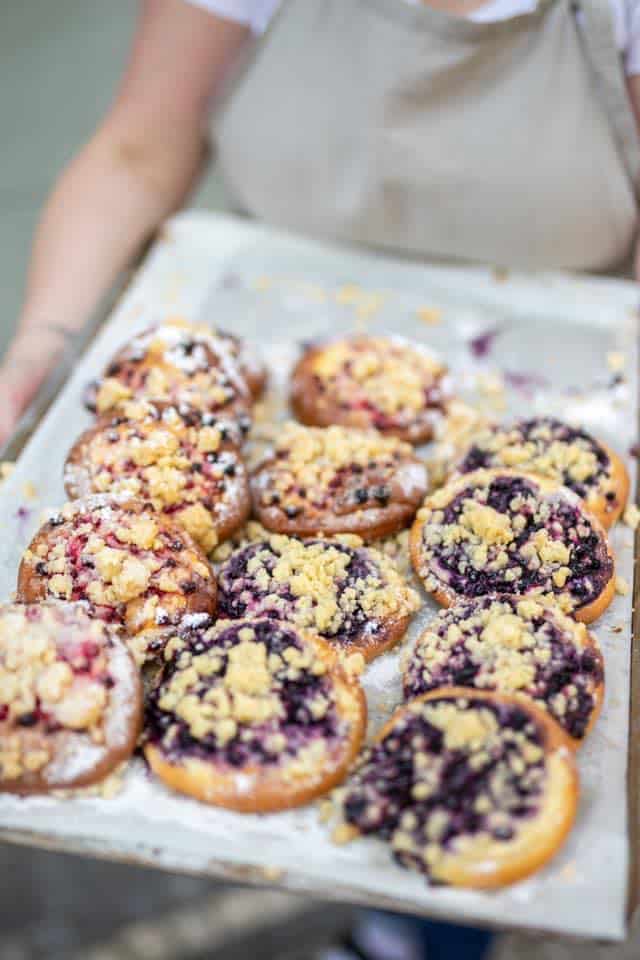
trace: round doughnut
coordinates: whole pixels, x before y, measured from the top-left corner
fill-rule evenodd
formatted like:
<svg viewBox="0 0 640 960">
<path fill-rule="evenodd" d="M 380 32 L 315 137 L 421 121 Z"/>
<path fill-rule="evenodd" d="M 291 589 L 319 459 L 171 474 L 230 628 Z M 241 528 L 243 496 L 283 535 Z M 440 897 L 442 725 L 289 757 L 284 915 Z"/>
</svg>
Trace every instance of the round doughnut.
<svg viewBox="0 0 640 960">
<path fill-rule="evenodd" d="M 102 780 L 132 754 L 142 725 L 142 689 L 138 670 L 117 629 L 100 621 L 91 620 L 81 605 L 52 602 L 31 605 L 12 604 L 0 606 L 0 790 L 23 794 L 86 786 Z"/>
<path fill-rule="evenodd" d="M 417 517 L 410 536 L 410 550 L 414 568 L 438 603 L 448 607 L 458 598 L 504 593 L 522 596 L 540 593 L 553 595 L 564 610 L 585 623 L 595 620 L 611 602 L 615 591 L 614 560 L 606 534 L 598 520 L 586 511 L 577 494 L 545 478 L 506 470 L 480 470 L 453 480 L 428 498 Z"/>
<path fill-rule="evenodd" d="M 442 416 L 449 393 L 446 366 L 424 345 L 397 337 L 359 335 L 309 347 L 300 358 L 293 372 L 290 401 L 296 417 L 303 423 L 314 426 L 328 426 L 334 424 L 359 428 L 373 428 L 415 444 L 424 443 L 432 438 L 435 426 Z"/>
<path fill-rule="evenodd" d="M 288 624 L 264 620 L 221 621 L 207 630 L 188 630 L 167 645 L 165 655 L 168 659 L 159 684 L 148 702 L 145 755 L 153 772 L 173 789 L 208 803 L 243 812 L 279 811 L 306 804 L 341 781 L 362 744 L 366 721 L 366 702 L 359 683 L 344 671 L 331 647 Z"/>
<path fill-rule="evenodd" d="M 164 633 L 186 615 L 214 615 L 216 606 L 216 586 L 213 572 L 204 555 L 186 532 L 153 511 L 150 505 L 140 501 L 123 501 L 109 495 L 95 495 L 67 504 L 40 529 L 25 552 L 18 573 L 17 600 L 32 604 L 50 598 L 71 601 L 86 601 L 90 615 L 109 622 L 123 624 L 128 634 L 128 643 L 139 662 L 159 650 Z"/>
<path fill-rule="evenodd" d="M 310 630 L 338 649 L 361 653 L 368 662 L 394 645 L 404 636 L 412 615 L 421 606 L 418 594 L 406 584 L 391 561 L 378 551 L 333 540 L 300 540 L 276 534 L 236 550 L 218 571 L 218 615 L 229 619 L 266 617 L 292 622 L 296 627 Z"/>
<path fill-rule="evenodd" d="M 90 388 L 86 404 L 101 415 L 115 409 L 123 401 L 138 398 L 161 400 L 178 405 L 185 405 L 227 417 L 247 416 L 251 405 L 251 394 L 228 345 L 219 339 L 205 326 L 194 326 L 179 320 L 172 320 L 143 331 L 122 347 L 113 358 L 99 381 Z"/>
<path fill-rule="evenodd" d="M 360 835 L 374 835 L 388 842 L 398 864 L 424 873 L 431 883 L 483 889 L 502 887 L 526 877 L 544 865 L 559 850 L 574 822 L 579 790 L 577 770 L 570 742 L 558 724 L 530 699 L 452 687 L 429 693 L 398 710 L 378 735 L 338 794 L 337 805 L 342 821 L 334 837 L 342 842 Z"/>
<path fill-rule="evenodd" d="M 409 525 L 426 491 L 427 473 L 425 465 L 416 458 L 411 447 L 394 437 L 384 437 L 376 431 L 363 431 L 340 427 L 312 428 L 289 422 L 282 427 L 272 449 L 251 477 L 251 488 L 254 510 L 262 525 L 273 532 L 305 536 L 324 534 L 355 533 L 370 541 L 393 533 Z"/>
<path fill-rule="evenodd" d="M 65 488 L 71 499 L 106 492 L 144 499 L 158 512 L 186 530 L 207 554 L 245 523 L 250 513 L 250 498 L 247 471 L 237 447 L 239 432 L 236 424 L 199 411 L 191 411 L 185 418 L 175 406 L 159 403 L 129 404 L 124 407 L 138 406 L 138 416 L 104 418 L 80 436 L 68 455 L 65 467 Z"/>
<path fill-rule="evenodd" d="M 455 467 L 455 473 L 464 474 L 482 468 L 500 469 L 506 467 L 545 476 L 574 491 L 584 502 L 586 507 L 607 529 L 615 523 L 626 506 L 630 483 L 626 467 L 618 455 L 583 429 L 577 428 L 551 417 L 540 417 L 517 421 L 507 426 L 494 425 L 488 426 L 478 432 Z"/>
<path fill-rule="evenodd" d="M 597 640 L 584 626 L 563 613 L 557 605 L 530 598 L 484 596 L 471 600 L 462 600 L 437 615 L 418 638 L 403 663 L 403 683 L 405 698 L 409 700 L 429 691 L 449 686 L 470 687 L 502 693 L 527 695 L 548 711 L 566 732 L 577 748 L 592 729 L 601 709 L 604 692 L 604 662 Z"/>
</svg>

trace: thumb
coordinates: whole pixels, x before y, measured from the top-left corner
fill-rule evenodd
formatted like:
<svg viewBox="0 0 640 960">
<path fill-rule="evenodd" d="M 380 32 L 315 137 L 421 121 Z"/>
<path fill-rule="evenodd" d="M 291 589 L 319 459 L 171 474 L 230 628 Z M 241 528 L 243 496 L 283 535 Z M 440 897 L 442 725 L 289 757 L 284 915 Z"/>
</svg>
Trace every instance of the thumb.
<svg viewBox="0 0 640 960">
<path fill-rule="evenodd" d="M 64 339 L 54 331 L 44 330 L 33 330 L 19 334 L 11 343 L 0 368 L 0 445 L 8 440 L 24 410 L 34 396 L 62 352 Z"/>
</svg>

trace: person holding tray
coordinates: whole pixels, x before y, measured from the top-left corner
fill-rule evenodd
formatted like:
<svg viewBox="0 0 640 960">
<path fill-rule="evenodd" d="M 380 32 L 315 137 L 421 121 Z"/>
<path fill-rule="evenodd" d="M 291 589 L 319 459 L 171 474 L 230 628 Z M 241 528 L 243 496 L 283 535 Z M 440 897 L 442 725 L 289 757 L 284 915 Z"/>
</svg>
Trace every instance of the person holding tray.
<svg viewBox="0 0 640 960">
<path fill-rule="evenodd" d="M 81 328 L 115 278 L 167 216 L 183 204 L 206 168 L 210 125 L 219 162 L 237 208 L 300 231 L 417 256 L 483 261 L 506 266 L 609 270 L 631 263 L 636 226 L 636 191 L 640 162 L 636 118 L 640 116 L 640 3 L 631 0 L 326 0 L 143 0 L 130 59 L 115 100 L 96 131 L 61 176 L 45 208 L 36 236 L 23 310 L 0 372 L 0 443 L 7 439 L 18 417 L 64 349 L 66 339 Z"/>
<path fill-rule="evenodd" d="M 91 138 L 62 174 L 46 206 L 35 239 L 24 304 L 13 339 L 0 368 L 0 443 L 6 442 L 18 418 L 74 334 L 78 333 L 116 278 L 168 216 L 184 203 L 204 172 L 212 143 L 235 209 L 304 233 L 423 258 L 490 262 L 502 266 L 616 271 L 633 269 L 640 159 L 640 0 L 246 0 L 143 0 L 131 56 L 115 100 Z M 424 936 L 432 955 L 481 956 L 487 936 L 457 928 L 415 930 L 412 948 L 391 917 L 364 920 L 357 941 L 334 956 L 423 956 Z"/>
</svg>

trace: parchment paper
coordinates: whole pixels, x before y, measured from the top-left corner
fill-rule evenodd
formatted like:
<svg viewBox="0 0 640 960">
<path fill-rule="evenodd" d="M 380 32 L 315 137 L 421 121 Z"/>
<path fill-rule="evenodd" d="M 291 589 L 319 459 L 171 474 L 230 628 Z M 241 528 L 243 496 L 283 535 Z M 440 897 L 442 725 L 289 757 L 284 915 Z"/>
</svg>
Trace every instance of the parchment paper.
<svg viewBox="0 0 640 960">
<path fill-rule="evenodd" d="M 188 213 L 170 223 L 113 315 L 26 448 L 14 472 L 0 489 L 0 598 L 11 597 L 21 553 L 48 510 L 63 503 L 62 466 L 70 443 L 91 420 L 80 402 L 86 382 L 101 371 L 109 355 L 136 330 L 173 314 L 207 320 L 254 340 L 268 362 L 275 388 L 284 383 L 300 342 L 321 334 L 357 328 L 404 333 L 432 345 L 445 355 L 464 393 L 478 396 L 493 416 L 554 412 L 590 428 L 626 458 L 635 481 L 635 461 L 628 453 L 636 438 L 637 290 L 631 283 L 556 275 L 510 276 L 481 269 L 429 267 L 312 243 L 235 219 Z M 311 891 L 320 896 L 374 904 L 470 922 L 548 930 L 615 940 L 624 936 L 628 856 L 626 784 L 632 594 L 618 597 L 595 627 L 606 660 L 606 698 L 602 717 L 579 757 L 582 791 L 578 821 L 567 845 L 551 865 L 527 881 L 493 894 L 428 887 L 422 877 L 394 865 L 384 844 L 368 839 L 341 848 L 331 843 L 315 807 L 284 814 L 242 816 L 198 804 L 170 793 L 151 779 L 140 761 L 132 762 L 115 797 L 0 799 L 0 837 L 158 865 Z M 374 724 L 399 701 L 398 653 L 386 655 L 367 669 L 364 680 Z M 633 533 L 619 525 L 612 535 L 620 574 L 631 586 L 633 574 Z M 407 643 L 434 611 L 429 601 L 413 623 Z M 506 409 L 500 409 L 503 381 L 507 381 Z"/>
</svg>

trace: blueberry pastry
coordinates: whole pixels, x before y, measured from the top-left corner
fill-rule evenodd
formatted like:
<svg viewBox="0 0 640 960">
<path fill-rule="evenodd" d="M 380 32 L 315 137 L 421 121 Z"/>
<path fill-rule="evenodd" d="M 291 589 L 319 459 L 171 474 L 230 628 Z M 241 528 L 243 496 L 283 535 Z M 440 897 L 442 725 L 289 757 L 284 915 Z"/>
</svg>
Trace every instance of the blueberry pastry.
<svg viewBox="0 0 640 960">
<path fill-rule="evenodd" d="M 117 629 L 89 618 L 81 605 L 52 602 L 33 605 L 12 604 L 0 607 L 0 790 L 24 794 L 46 792 L 53 789 L 87 786 L 103 779 L 131 755 L 140 732 L 142 720 L 142 692 L 138 670 Z"/>
<path fill-rule="evenodd" d="M 111 623 L 123 624 L 129 636 L 128 641 L 138 660 L 144 660 L 171 627 L 187 614 L 214 614 L 216 605 L 216 587 L 214 575 L 204 555 L 186 532 L 155 513 L 149 505 L 139 501 L 121 501 L 109 495 L 95 495 L 67 504 L 39 530 L 23 556 L 18 575 L 17 597 L 20 602 L 33 603 L 52 598 L 69 601 L 85 601 L 90 615 Z"/>
<path fill-rule="evenodd" d="M 123 401 L 138 398 L 161 400 L 178 405 L 186 405 L 227 417 L 247 416 L 252 401 L 249 388 L 240 371 L 230 347 L 214 335 L 208 327 L 190 325 L 178 320 L 166 322 L 140 333 L 118 351 L 106 369 L 102 379 L 90 387 L 87 402 L 89 407 L 101 415 L 118 407 Z"/>
<path fill-rule="evenodd" d="M 297 418 L 303 423 L 314 426 L 340 425 L 361 428 L 373 428 L 415 444 L 426 442 L 433 436 L 434 426 L 441 419 L 448 396 L 446 369 L 439 359 L 421 344 L 398 337 L 357 336 L 314 346 L 306 350 L 294 370 L 291 388 L 291 406 Z"/>
<path fill-rule="evenodd" d="M 478 433 L 456 466 L 456 473 L 464 474 L 480 468 L 510 468 L 545 476 L 573 490 L 584 502 L 586 507 L 607 528 L 614 524 L 625 508 L 629 491 L 629 475 L 620 457 L 585 431 L 550 417 L 517 421 L 509 426 L 487 426 Z"/>
<path fill-rule="evenodd" d="M 614 561 L 605 531 L 597 519 L 586 511 L 577 494 L 545 478 L 504 470 L 480 470 L 453 480 L 428 498 L 417 517 L 411 533 L 410 548 L 414 568 L 436 600 L 444 606 L 450 606 L 456 599 L 503 593 L 525 596 L 541 593 L 554 596 L 565 611 L 586 623 L 595 619 L 607 608 L 615 592 Z"/>
<path fill-rule="evenodd" d="M 484 596 L 471 600 L 460 600 L 452 607 L 439 613 L 418 638 L 403 665 L 403 682 L 405 697 L 409 700 L 430 691 L 449 686 L 466 686 L 508 694 L 523 694 L 532 698 L 548 711 L 578 747 L 591 729 L 601 709 L 604 690 L 604 664 L 598 643 L 585 627 L 563 613 L 557 605 L 530 598 Z"/>
<path fill-rule="evenodd" d="M 200 411 L 181 411 L 171 405 L 148 402 L 124 405 L 138 408 L 136 417 L 116 416 L 104 418 L 80 436 L 68 455 L 65 470 L 65 487 L 70 498 L 108 492 L 146 500 L 159 513 L 185 529 L 207 554 L 246 522 L 251 511 L 247 472 L 238 448 L 240 433 L 237 424 Z"/>
<path fill-rule="evenodd" d="M 299 535 L 354 533 L 371 540 L 393 533 L 409 525 L 426 491 L 427 481 L 426 467 L 414 454 L 410 446 L 394 437 L 386 437 L 373 430 L 358 430 L 334 426 L 322 429 L 288 423 L 283 426 L 273 447 L 252 476 L 251 485 L 254 510 L 258 519 L 267 529 L 280 533 Z"/>
<path fill-rule="evenodd" d="M 338 649 L 362 653 L 367 661 L 390 648 L 402 638 L 413 614 L 420 606 L 419 594 L 407 586 L 389 559 L 371 548 L 350 546 L 335 540 L 299 540 L 282 535 L 275 535 L 235 551 L 221 567 L 218 576 L 218 614 L 231 619 L 267 617 L 290 622 L 323 638 Z"/>
<path fill-rule="evenodd" d="M 451 687 L 427 694 L 398 710 L 366 752 L 343 788 L 337 791 L 336 804 L 342 821 L 333 838 L 343 842 L 361 835 L 375 836 L 389 843 L 395 860 L 402 866 L 422 872 L 431 883 L 476 888 L 496 888 L 521 880 L 545 864 L 560 848 L 574 822 L 579 791 L 577 771 L 569 739 L 550 715 L 528 699 Z"/>
<path fill-rule="evenodd" d="M 326 792 L 343 779 L 362 742 L 366 720 L 366 703 L 359 683 L 345 672 L 329 646 L 288 624 L 266 620 L 222 621 L 207 629 L 182 630 L 165 648 L 166 663 L 160 681 L 148 702 L 145 755 L 153 772 L 171 788 L 205 802 L 243 812 L 277 811 L 299 806 Z"/>
</svg>

